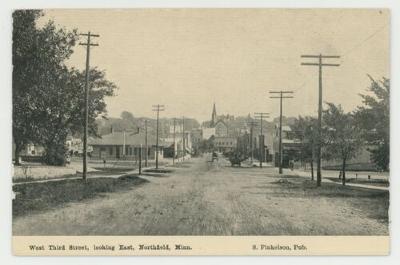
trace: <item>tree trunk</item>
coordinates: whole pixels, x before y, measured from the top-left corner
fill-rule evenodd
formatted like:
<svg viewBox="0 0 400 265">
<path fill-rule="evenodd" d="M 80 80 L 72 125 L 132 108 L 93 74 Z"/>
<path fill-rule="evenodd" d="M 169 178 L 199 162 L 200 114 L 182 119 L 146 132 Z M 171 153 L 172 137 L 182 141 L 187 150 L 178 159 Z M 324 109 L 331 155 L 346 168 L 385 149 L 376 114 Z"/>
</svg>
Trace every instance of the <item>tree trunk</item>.
<svg viewBox="0 0 400 265">
<path fill-rule="evenodd" d="M 346 178 L 345 174 L 346 175 L 345 171 L 346 165 L 346 159 L 343 159 L 342 164 L 342 185 L 345 185 L 346 183 Z"/>
<path fill-rule="evenodd" d="M 313 164 L 313 160 L 310 161 L 311 175 L 311 179 L 313 182 L 314 178 L 314 173 Z"/>
<path fill-rule="evenodd" d="M 14 157 L 15 159 L 14 165 L 20 165 L 20 153 L 22 149 L 22 145 L 20 144 L 15 143 Z"/>
</svg>

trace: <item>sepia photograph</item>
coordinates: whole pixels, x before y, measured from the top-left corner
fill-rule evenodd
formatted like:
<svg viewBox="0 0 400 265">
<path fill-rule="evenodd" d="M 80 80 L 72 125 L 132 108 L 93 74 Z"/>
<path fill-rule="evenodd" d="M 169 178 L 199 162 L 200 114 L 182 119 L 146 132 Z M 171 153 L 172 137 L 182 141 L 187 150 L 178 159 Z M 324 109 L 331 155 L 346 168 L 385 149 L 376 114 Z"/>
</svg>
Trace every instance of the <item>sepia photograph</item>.
<svg viewBox="0 0 400 265">
<path fill-rule="evenodd" d="M 354 237 L 361 242 L 369 237 L 389 238 L 390 88 L 390 11 L 386 9 L 158 8 L 136 9 L 17 9 L 12 12 L 12 234 L 15 238 L 37 237 L 136 236 L 194 236 L 202 238 L 217 236 L 224 238 L 279 236 L 323 237 Z M 98 242 L 94 244 L 28 244 L 32 255 L 41 255 L 41 251 L 90 250 L 100 255 L 122 246 Z M 196 246 L 175 241 L 167 244 L 152 242 L 123 246 L 135 252 L 142 250 L 166 251 L 170 248 L 180 251 L 191 251 Z M 264 243 L 249 243 L 249 251 L 266 254 L 263 250 L 306 251 L 307 245 Z M 389 251 L 388 243 L 382 247 Z"/>
</svg>

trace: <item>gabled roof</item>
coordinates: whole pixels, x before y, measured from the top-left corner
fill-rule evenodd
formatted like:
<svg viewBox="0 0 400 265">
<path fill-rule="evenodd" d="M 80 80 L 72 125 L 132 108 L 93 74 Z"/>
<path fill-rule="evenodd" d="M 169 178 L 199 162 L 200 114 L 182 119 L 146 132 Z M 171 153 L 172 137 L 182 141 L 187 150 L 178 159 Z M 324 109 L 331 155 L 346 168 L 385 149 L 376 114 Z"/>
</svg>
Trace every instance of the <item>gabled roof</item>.
<svg viewBox="0 0 400 265">
<path fill-rule="evenodd" d="M 122 132 L 115 132 L 110 134 L 104 135 L 100 138 L 90 138 L 88 142 L 89 145 L 123 145 L 124 143 L 124 133 Z M 126 132 L 125 135 L 125 145 L 132 145 L 137 146 L 144 145 L 145 143 L 145 133 L 141 133 L 132 135 L 130 132 Z M 149 146 L 154 145 L 156 144 L 156 140 L 154 136 L 148 134 L 148 138 L 147 142 Z M 159 143 L 160 147 L 161 146 L 163 145 L 163 141 L 160 138 Z"/>
<path fill-rule="evenodd" d="M 225 125 L 227 128 L 227 124 L 222 120 L 220 119 L 215 123 L 214 127 L 219 123 L 221 123 Z"/>
</svg>

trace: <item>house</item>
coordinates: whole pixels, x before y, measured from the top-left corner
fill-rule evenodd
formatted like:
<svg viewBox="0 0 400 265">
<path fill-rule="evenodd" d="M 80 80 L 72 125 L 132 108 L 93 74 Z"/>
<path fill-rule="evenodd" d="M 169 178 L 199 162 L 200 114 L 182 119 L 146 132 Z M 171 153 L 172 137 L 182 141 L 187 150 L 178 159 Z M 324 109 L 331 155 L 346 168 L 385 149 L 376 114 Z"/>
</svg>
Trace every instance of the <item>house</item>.
<svg viewBox="0 0 400 265">
<path fill-rule="evenodd" d="M 282 128 L 282 166 L 286 168 L 289 167 L 289 161 L 298 159 L 302 143 L 295 137 L 295 133 L 292 131 L 291 127 L 287 125 L 283 125 Z M 273 142 L 274 162 L 274 166 L 279 166 L 279 161 L 280 157 L 279 150 L 279 140 L 280 126 L 276 124 Z"/>
<path fill-rule="evenodd" d="M 142 151 L 142 158 L 144 159 L 145 155 L 146 143 L 146 136 L 144 132 L 140 132 L 136 134 L 129 133 L 124 131 L 120 132 L 116 132 L 112 131 L 110 134 L 104 135 L 100 138 L 89 138 L 88 145 L 92 147 L 93 151 L 91 153 L 91 159 L 107 159 L 111 160 L 115 159 L 134 160 L 138 160 L 141 149 Z M 156 155 L 156 138 L 151 135 L 147 135 L 147 158 L 150 160 L 154 160 Z M 159 159 L 163 159 L 163 150 L 166 144 L 161 140 L 159 140 L 159 146 L 158 150 L 159 154 Z"/>
<path fill-rule="evenodd" d="M 81 138 L 77 138 L 69 135 L 68 137 L 67 135 L 66 144 L 67 150 L 70 155 L 82 155 L 83 153 L 83 142 Z M 91 146 L 88 146 L 87 148 L 87 152 L 89 153 L 93 151 Z"/>
</svg>

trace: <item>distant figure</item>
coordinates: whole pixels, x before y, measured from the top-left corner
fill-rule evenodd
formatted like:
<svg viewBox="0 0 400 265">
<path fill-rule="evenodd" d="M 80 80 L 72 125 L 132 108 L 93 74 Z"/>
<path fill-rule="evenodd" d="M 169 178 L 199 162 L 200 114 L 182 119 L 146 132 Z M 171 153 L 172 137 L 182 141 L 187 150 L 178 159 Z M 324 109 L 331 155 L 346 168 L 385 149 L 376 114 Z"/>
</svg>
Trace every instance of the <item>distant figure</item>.
<svg viewBox="0 0 400 265">
<path fill-rule="evenodd" d="M 103 160 L 103 168 L 105 168 L 106 164 L 106 160 L 104 158 Z"/>
<path fill-rule="evenodd" d="M 212 152 L 212 162 L 214 162 L 214 160 L 218 160 L 218 156 L 216 152 Z"/>
</svg>

